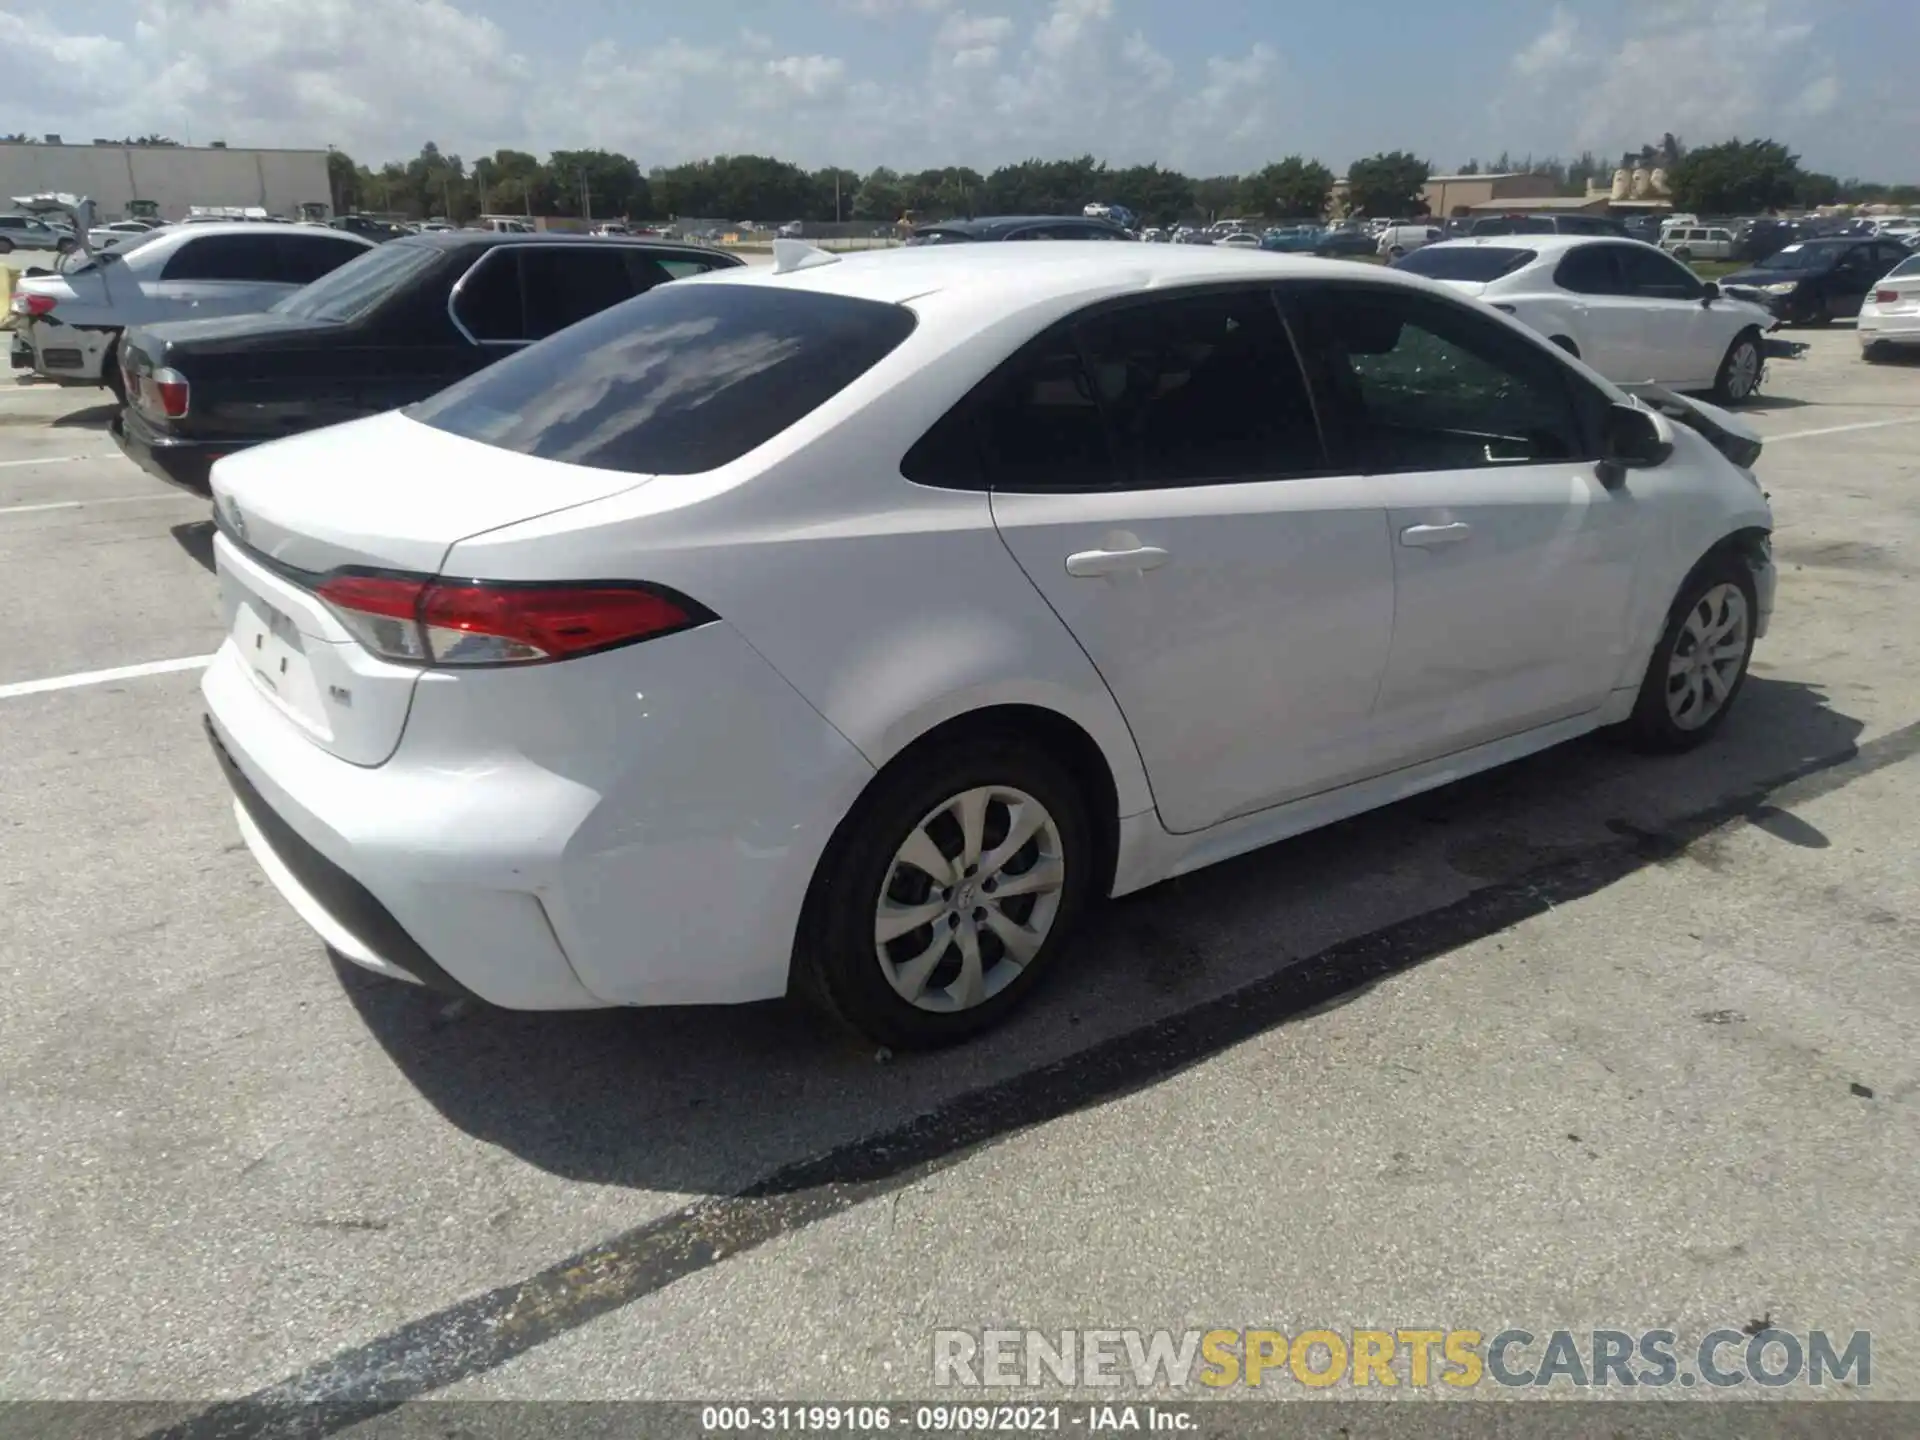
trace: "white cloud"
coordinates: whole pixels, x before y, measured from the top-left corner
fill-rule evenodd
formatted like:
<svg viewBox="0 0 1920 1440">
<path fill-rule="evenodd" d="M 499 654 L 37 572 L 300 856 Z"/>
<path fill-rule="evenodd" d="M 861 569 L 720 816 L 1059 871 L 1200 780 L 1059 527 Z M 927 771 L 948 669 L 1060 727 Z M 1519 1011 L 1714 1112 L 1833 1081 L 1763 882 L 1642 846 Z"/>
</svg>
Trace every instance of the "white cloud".
<svg viewBox="0 0 1920 1440">
<path fill-rule="evenodd" d="M 1582 24 L 1564 5 L 1555 7 L 1545 27 L 1510 58 L 1511 96 L 1498 107 L 1498 121 L 1537 153 L 1591 149 L 1603 155 L 1631 148 L 1670 130 L 1692 144 L 1779 130 L 1782 118 L 1819 116 L 1833 109 L 1840 96 L 1835 64 L 1813 22 L 1818 0 L 1641 0 L 1607 12 L 1605 26 Z"/>
<path fill-rule="evenodd" d="M 40 129 L 85 137 L 164 132 L 182 140 L 340 148 L 369 163 L 411 156 L 426 139 L 469 159 L 504 146 L 539 151 L 593 146 L 624 150 L 648 166 L 727 152 L 775 153 L 807 165 L 991 166 L 1036 155 L 1097 154 L 1116 164 L 1153 162 L 1219 173 L 1270 161 L 1303 102 L 1272 45 L 1179 64 L 1152 44 L 1137 23 L 1146 0 L 1046 0 L 1027 21 L 946 0 L 839 0 L 840 8 L 886 19 L 895 37 L 886 60 L 862 67 L 836 50 L 824 26 L 804 49 L 752 25 L 702 44 L 669 35 L 637 44 L 601 39 L 571 59 L 541 54 L 474 8 L 480 0 L 132 0 L 136 23 L 112 28 L 84 6 L 31 0 L 7 33 L 10 111 Z M 901 44 L 921 46 L 917 63 L 899 64 Z"/>
</svg>

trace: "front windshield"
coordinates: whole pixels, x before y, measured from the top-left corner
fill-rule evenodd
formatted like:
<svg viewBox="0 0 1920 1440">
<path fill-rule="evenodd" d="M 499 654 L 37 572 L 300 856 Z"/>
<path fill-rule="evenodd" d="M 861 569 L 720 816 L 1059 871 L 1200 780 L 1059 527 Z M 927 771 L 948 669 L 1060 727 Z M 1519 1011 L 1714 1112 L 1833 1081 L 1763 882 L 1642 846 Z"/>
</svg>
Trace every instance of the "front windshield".
<svg viewBox="0 0 1920 1440">
<path fill-rule="evenodd" d="M 442 252 L 432 244 L 395 241 L 353 259 L 273 306 L 273 312 L 295 318 L 336 323 L 347 323 L 367 313 L 410 280 L 436 263 Z"/>
<path fill-rule="evenodd" d="M 1835 262 L 1841 247 L 1829 245 L 1814 245 L 1794 244 L 1786 247 L 1772 256 L 1761 261 L 1758 268 L 1773 270 L 1818 270 L 1827 268 Z"/>
</svg>

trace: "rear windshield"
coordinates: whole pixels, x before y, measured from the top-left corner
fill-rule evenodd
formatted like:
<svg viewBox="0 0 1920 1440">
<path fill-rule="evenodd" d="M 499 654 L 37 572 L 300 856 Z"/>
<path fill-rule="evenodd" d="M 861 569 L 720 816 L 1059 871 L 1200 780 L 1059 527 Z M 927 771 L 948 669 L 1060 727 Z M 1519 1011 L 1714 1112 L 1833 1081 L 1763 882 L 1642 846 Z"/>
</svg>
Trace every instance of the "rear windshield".
<svg viewBox="0 0 1920 1440">
<path fill-rule="evenodd" d="M 1888 279 L 1920 276 L 1920 254 L 1902 261 L 1884 277 Z"/>
<path fill-rule="evenodd" d="M 1528 249 L 1488 246 L 1464 246 L 1457 249 L 1449 247 L 1432 247 L 1410 252 L 1392 266 L 1431 279 L 1486 283 L 1511 273 L 1537 258 L 1537 252 Z"/>
<path fill-rule="evenodd" d="M 451 433 L 538 458 L 633 473 L 689 475 L 725 465 L 780 433 L 832 397 L 894 349 L 913 329 L 916 317 L 903 306 L 760 284 L 685 283 L 662 286 L 562 331 L 408 409 L 414 419 Z"/>
<path fill-rule="evenodd" d="M 367 251 L 335 269 L 272 306 L 274 312 L 302 319 L 346 323 L 366 314 L 395 291 L 436 264 L 444 253 L 433 245 L 395 242 Z"/>
<path fill-rule="evenodd" d="M 1793 244 L 1758 262 L 1757 268 L 1784 270 L 1819 270 L 1828 268 L 1835 262 L 1843 247 L 1838 245 L 1804 244 Z"/>
</svg>

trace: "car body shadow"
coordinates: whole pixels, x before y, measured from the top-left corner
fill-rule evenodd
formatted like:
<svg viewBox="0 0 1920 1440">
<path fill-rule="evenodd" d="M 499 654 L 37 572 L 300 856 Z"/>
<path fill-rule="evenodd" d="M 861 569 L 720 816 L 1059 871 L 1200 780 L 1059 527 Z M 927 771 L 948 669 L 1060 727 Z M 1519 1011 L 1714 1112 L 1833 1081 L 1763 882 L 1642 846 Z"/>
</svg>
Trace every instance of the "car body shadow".
<svg viewBox="0 0 1920 1440">
<path fill-rule="evenodd" d="M 73 411 L 57 417 L 50 422 L 51 428 L 83 428 L 105 431 L 121 408 L 116 404 L 108 403 Z"/>
<path fill-rule="evenodd" d="M 170 533 L 176 542 L 197 564 L 210 573 L 216 570 L 214 547 L 215 528 L 212 520 L 179 523 L 170 527 Z"/>
<path fill-rule="evenodd" d="M 1154 1083 L 1278 1025 L 1349 1003 L 1383 979 L 1677 855 L 1721 822 L 1745 814 L 1792 846 L 1818 846 L 1824 836 L 1765 800 L 1783 780 L 1841 763 L 1854 754 L 1861 723 L 1829 707 L 1815 686 L 1755 676 L 1716 741 L 1691 755 L 1648 759 L 1596 735 L 1210 868 L 1104 906 L 1051 981 L 1008 1025 L 966 1046 L 932 1055 L 888 1056 L 783 1001 L 732 1008 L 515 1014 L 376 978 L 336 959 L 345 993 L 398 1069 L 451 1124 L 540 1168 L 575 1180 L 683 1194 L 767 1193 L 836 1179 L 836 1163 L 869 1179 L 876 1167 L 914 1165 Z"/>
<path fill-rule="evenodd" d="M 1787 396 L 1759 393 L 1750 396 L 1736 407 L 1737 411 L 1760 412 L 1805 408 L 1810 402 Z"/>
</svg>

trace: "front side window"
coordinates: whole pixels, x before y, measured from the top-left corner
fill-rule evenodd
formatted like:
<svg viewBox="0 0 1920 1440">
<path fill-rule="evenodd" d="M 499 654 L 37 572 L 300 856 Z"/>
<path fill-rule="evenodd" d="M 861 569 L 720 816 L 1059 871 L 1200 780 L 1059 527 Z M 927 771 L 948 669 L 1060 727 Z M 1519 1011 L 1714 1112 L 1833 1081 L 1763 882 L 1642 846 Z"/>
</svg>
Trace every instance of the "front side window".
<svg viewBox="0 0 1920 1440">
<path fill-rule="evenodd" d="M 199 236 L 186 240 L 167 260 L 160 278 L 164 281 L 230 281 L 281 283 L 274 233 L 257 234 L 227 234 Z"/>
<path fill-rule="evenodd" d="M 1529 342 L 1468 309 L 1427 296 L 1378 288 L 1332 287 L 1304 290 L 1300 298 L 1311 352 L 1323 358 L 1341 431 L 1366 467 L 1373 472 L 1431 471 L 1545 463 L 1579 458 L 1589 451 L 1570 376 Z"/>
<path fill-rule="evenodd" d="M 639 474 L 688 474 L 718 468 L 768 441 L 828 401 L 898 346 L 914 328 L 915 316 L 905 306 L 761 284 L 679 286 L 668 284 L 600 313 L 469 377 L 405 412 L 417 421 L 487 444 L 543 459 Z"/>
</svg>

